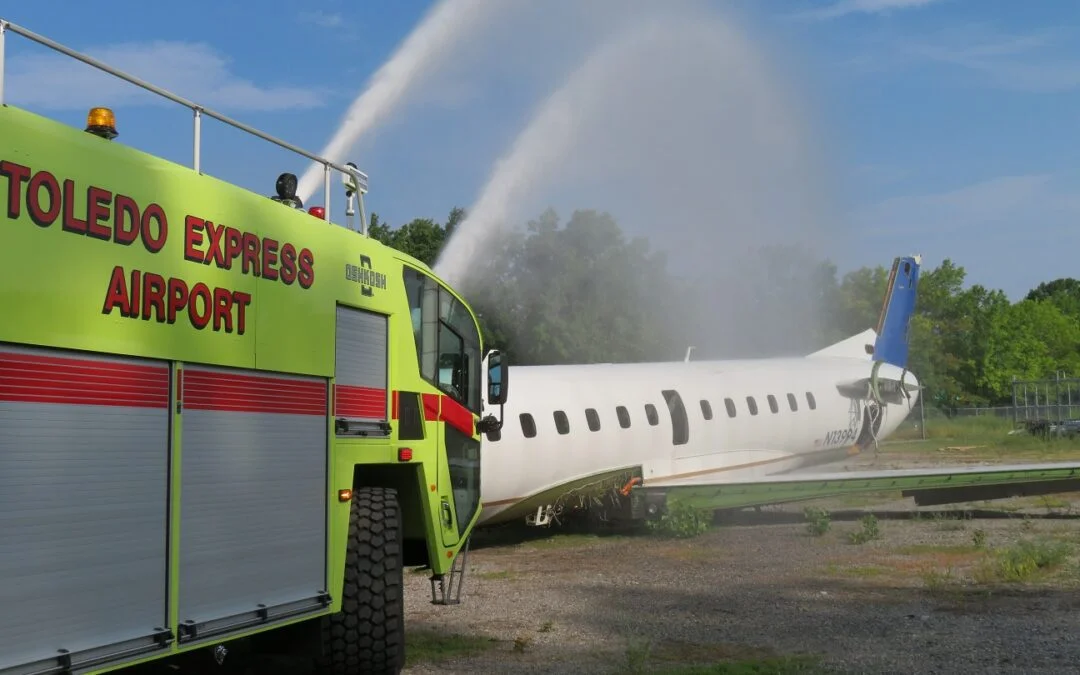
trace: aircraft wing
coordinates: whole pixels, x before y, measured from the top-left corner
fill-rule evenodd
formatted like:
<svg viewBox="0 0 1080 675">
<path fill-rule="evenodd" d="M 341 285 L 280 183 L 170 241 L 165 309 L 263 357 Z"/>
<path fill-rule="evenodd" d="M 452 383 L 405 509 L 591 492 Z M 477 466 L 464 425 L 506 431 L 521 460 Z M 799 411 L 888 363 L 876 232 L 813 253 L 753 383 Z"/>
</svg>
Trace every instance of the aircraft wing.
<svg viewBox="0 0 1080 675">
<path fill-rule="evenodd" d="M 705 476 L 645 482 L 631 489 L 632 509 L 641 517 L 654 518 L 676 504 L 716 510 L 801 501 L 849 494 L 900 490 L 905 497 L 913 497 L 919 506 L 1076 491 L 1080 491 L 1080 461 L 1066 462 L 917 468 L 784 474 L 750 481 L 726 480 Z"/>
</svg>

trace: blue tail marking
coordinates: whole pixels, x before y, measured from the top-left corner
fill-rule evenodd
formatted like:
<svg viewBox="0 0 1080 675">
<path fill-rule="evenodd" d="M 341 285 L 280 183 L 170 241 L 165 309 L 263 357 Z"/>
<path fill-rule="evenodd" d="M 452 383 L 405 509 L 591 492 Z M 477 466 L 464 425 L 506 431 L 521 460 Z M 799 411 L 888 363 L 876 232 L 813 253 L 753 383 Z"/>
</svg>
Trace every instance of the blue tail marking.
<svg viewBox="0 0 1080 675">
<path fill-rule="evenodd" d="M 921 256 L 907 256 L 895 258 L 887 286 L 883 305 L 876 330 L 877 336 L 872 357 L 876 361 L 882 361 L 906 369 L 908 357 L 910 320 L 914 313 L 916 302 L 916 292 Z"/>
</svg>

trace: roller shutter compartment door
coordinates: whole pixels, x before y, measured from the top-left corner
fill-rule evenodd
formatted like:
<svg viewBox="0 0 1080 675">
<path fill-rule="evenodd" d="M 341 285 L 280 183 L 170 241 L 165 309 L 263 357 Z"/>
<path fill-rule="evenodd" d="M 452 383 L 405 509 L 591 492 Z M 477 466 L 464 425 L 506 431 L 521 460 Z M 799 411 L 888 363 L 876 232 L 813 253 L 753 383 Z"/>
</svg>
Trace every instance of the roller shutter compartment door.
<svg viewBox="0 0 1080 675">
<path fill-rule="evenodd" d="M 0 670 L 46 659 L 54 666 L 61 649 L 68 651 L 73 666 L 128 651 L 154 648 L 153 633 L 166 624 L 170 370 L 166 364 L 57 351 L 0 345 Z"/>
<path fill-rule="evenodd" d="M 334 413 L 340 428 L 343 422 L 351 431 L 387 433 L 388 412 L 387 395 L 387 359 L 388 353 L 387 320 L 385 316 L 350 308 L 339 306 L 337 312 L 336 349 L 336 375 Z"/>
<path fill-rule="evenodd" d="M 322 379 L 188 365 L 183 369 L 179 617 L 182 642 L 225 632 L 258 622 L 322 608 L 326 586 L 327 402 L 327 381 Z"/>
</svg>

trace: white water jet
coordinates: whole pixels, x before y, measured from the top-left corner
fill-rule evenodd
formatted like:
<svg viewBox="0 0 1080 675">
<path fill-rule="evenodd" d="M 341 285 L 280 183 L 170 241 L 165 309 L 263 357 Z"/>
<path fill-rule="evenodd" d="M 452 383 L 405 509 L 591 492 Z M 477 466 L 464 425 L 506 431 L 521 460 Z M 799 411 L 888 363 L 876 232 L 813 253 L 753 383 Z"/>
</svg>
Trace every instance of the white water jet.
<svg viewBox="0 0 1080 675">
<path fill-rule="evenodd" d="M 337 131 L 320 154 L 331 161 L 343 162 L 360 137 L 388 116 L 412 88 L 418 86 L 433 68 L 439 65 L 449 50 L 466 39 L 498 10 L 503 3 L 489 0 L 442 0 L 428 12 L 418 26 L 399 47 L 392 57 L 376 71 L 365 90 L 355 99 L 343 119 Z M 305 204 L 321 189 L 324 178 L 324 167 L 314 162 L 298 181 L 297 194 Z"/>
<path fill-rule="evenodd" d="M 734 24 L 715 15 L 677 14 L 674 6 L 668 16 L 639 18 L 604 43 L 549 97 L 498 164 L 434 266 L 437 274 L 466 291 L 481 280 L 468 276 L 490 236 L 536 215 L 548 205 L 609 211 L 628 234 L 647 234 L 654 247 L 671 251 L 669 269 L 684 279 L 698 279 L 699 298 L 672 298 L 703 317 L 702 331 L 714 334 L 721 349 L 764 346 L 763 336 L 795 332 L 815 312 L 806 299 L 768 297 L 769 309 L 756 299 L 770 292 L 770 271 L 737 266 L 762 245 L 799 243 L 820 250 L 828 246 L 829 230 L 841 222 L 828 213 L 825 164 L 812 154 L 802 110 L 780 85 L 754 43 Z"/>
</svg>

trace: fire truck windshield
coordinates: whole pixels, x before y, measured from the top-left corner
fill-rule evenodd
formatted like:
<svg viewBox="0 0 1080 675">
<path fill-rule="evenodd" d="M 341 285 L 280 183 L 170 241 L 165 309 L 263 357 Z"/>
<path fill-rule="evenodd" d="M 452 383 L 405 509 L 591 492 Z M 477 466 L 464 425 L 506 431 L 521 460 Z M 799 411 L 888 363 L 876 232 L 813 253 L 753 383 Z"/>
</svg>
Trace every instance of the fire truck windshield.
<svg viewBox="0 0 1080 675">
<path fill-rule="evenodd" d="M 430 277 L 416 270 L 406 267 L 403 275 L 410 308 L 415 340 L 422 377 L 473 412 L 479 414 L 481 410 L 481 366 L 479 332 L 471 315 L 465 306 Z"/>
</svg>

